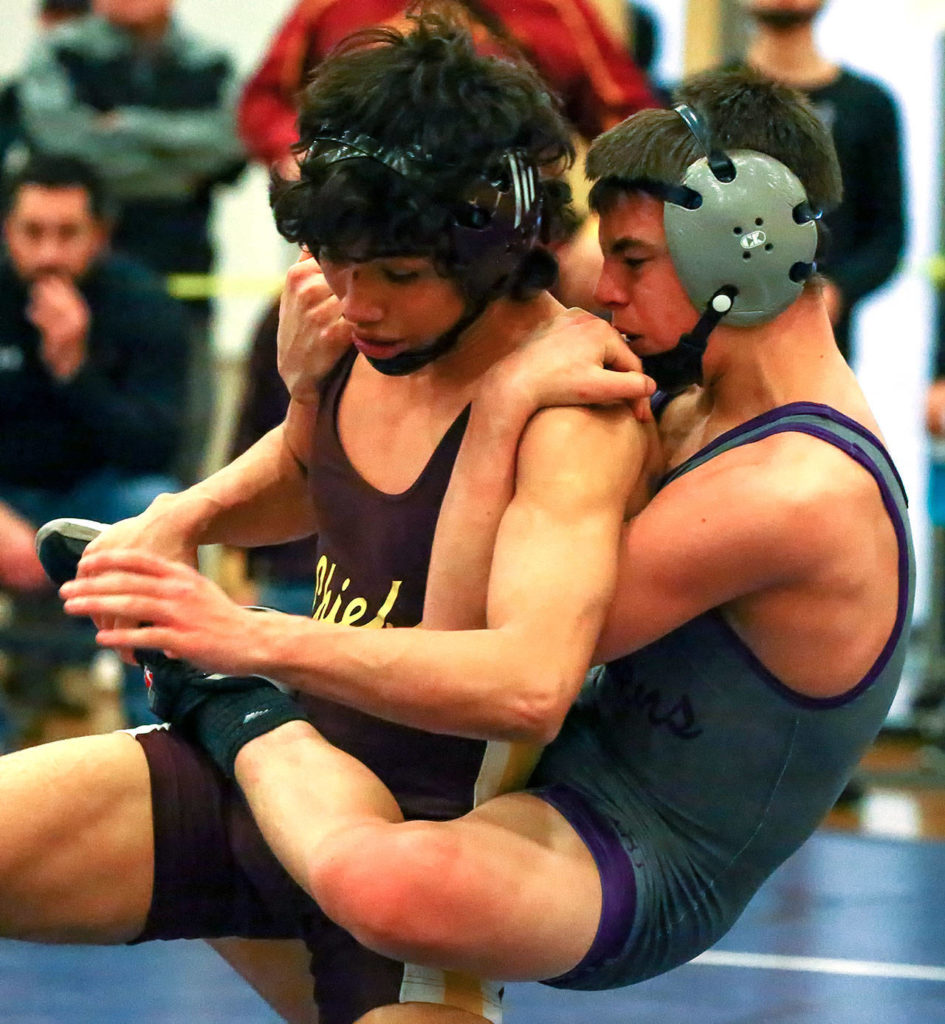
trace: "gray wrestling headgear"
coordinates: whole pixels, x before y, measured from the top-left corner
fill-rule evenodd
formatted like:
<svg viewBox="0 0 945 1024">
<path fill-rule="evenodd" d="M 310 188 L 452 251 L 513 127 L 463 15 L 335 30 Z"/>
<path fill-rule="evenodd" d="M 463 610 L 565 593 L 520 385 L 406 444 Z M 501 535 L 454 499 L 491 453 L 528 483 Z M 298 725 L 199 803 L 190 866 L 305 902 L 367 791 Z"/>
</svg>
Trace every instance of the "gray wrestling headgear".
<svg viewBox="0 0 945 1024">
<path fill-rule="evenodd" d="M 523 152 L 511 150 L 497 154 L 481 175 L 473 179 L 450 205 L 450 252 L 456 267 L 455 276 L 467 298 L 467 310 L 455 326 L 424 348 L 389 358 L 369 360 L 375 368 L 389 375 L 402 375 L 415 371 L 451 349 L 461 333 L 477 319 L 491 300 L 499 296 L 520 264 L 522 255 L 532 249 L 539 239 L 542 219 L 539 172 Z M 404 178 L 421 183 L 426 182 L 437 165 L 435 159 L 417 147 L 389 147 L 370 136 L 348 131 L 317 137 L 304 158 L 328 165 L 351 159 L 373 159 Z"/>
<path fill-rule="evenodd" d="M 790 169 L 771 156 L 751 150 L 720 151 L 713 143 L 708 127 L 694 109 L 682 103 L 675 108 L 707 155 L 689 166 L 680 185 L 665 185 L 652 189 L 664 202 L 664 222 L 669 252 L 679 280 L 693 305 L 703 313 L 695 327 L 672 352 L 650 358 L 651 370 L 665 390 L 678 389 L 701 380 L 701 360 L 709 334 L 722 318 L 734 326 L 753 326 L 771 321 L 797 298 L 815 267 L 814 257 L 818 242 L 816 221 L 821 214 L 811 208 L 802 184 Z"/>
</svg>

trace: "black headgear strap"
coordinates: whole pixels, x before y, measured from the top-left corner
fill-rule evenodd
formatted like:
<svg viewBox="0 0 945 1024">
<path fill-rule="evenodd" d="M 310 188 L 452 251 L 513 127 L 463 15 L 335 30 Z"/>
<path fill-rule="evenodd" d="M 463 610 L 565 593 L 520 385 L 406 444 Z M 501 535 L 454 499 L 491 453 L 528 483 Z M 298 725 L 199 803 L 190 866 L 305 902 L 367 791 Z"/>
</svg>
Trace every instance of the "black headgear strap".
<svg viewBox="0 0 945 1024">
<path fill-rule="evenodd" d="M 720 182 L 732 182 L 736 175 L 735 167 L 729 156 L 716 146 L 707 124 L 693 108 L 686 104 L 681 103 L 676 105 L 673 109 L 682 119 L 703 150 L 713 174 Z"/>
<path fill-rule="evenodd" d="M 709 334 L 731 308 L 736 289 L 723 286 L 714 296 L 691 331 L 682 335 L 675 347 L 663 353 L 642 357 L 643 371 L 655 380 L 660 390 L 670 394 L 675 394 L 702 380 L 702 360 L 707 346 Z"/>
<path fill-rule="evenodd" d="M 381 373 L 390 376 L 403 376 L 417 371 L 454 348 L 463 332 L 479 317 L 488 303 L 484 302 L 467 309 L 455 324 L 428 345 L 416 349 L 408 350 L 387 358 L 376 358 L 365 356 L 370 364 Z"/>
</svg>

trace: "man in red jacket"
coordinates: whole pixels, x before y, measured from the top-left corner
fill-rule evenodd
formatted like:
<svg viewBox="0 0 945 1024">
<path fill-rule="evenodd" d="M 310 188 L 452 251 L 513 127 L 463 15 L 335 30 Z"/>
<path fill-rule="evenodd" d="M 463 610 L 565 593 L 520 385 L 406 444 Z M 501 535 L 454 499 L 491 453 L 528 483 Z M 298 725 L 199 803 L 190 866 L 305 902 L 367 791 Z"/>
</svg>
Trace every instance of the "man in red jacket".
<svg viewBox="0 0 945 1024">
<path fill-rule="evenodd" d="M 645 77 L 614 38 L 589 0 L 462 0 L 483 50 L 520 52 L 534 64 L 563 102 L 566 115 L 580 134 L 589 139 L 639 109 L 657 105 Z M 336 0 L 299 0 L 279 30 L 255 73 L 246 85 L 239 105 L 239 132 L 249 152 L 268 165 L 284 162 L 296 137 L 296 98 L 310 71 L 336 43 L 354 30 L 381 23 L 396 23 L 404 16 L 405 0 L 360 0 L 357 4 Z"/>
</svg>

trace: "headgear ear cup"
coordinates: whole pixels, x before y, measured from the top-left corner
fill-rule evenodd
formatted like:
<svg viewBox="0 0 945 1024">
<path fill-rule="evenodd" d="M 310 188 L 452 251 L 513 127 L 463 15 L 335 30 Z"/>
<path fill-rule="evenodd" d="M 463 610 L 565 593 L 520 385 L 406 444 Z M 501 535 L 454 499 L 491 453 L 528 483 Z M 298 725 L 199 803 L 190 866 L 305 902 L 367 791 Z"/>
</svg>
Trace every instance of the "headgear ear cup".
<svg viewBox="0 0 945 1024">
<path fill-rule="evenodd" d="M 689 166 L 680 184 L 661 183 L 647 187 L 664 202 L 663 217 L 668 249 L 677 275 L 690 301 L 700 313 L 700 319 L 672 350 L 643 358 L 644 368 L 664 391 L 675 392 L 702 380 L 702 360 L 711 332 L 721 321 L 736 326 L 751 326 L 771 321 L 796 299 L 813 269 L 818 239 L 815 221 L 820 215 L 811 208 L 800 180 L 784 164 L 770 156 L 751 150 L 724 152 L 715 145 L 708 125 L 694 108 L 681 104 L 675 108 L 706 155 Z"/>
<path fill-rule="evenodd" d="M 540 183 L 537 169 L 518 152 L 508 151 L 499 155 L 490 170 L 470 184 L 455 217 L 451 232 L 454 254 L 467 293 L 476 301 L 494 296 L 520 263 L 522 255 L 534 247 L 540 236 L 542 216 Z"/>
<path fill-rule="evenodd" d="M 725 316 L 726 325 L 750 326 L 770 321 L 790 305 L 799 294 L 806 278 L 811 273 L 817 244 L 816 212 L 812 211 L 802 184 L 790 169 L 770 155 L 741 149 L 727 154 L 712 149 L 707 130 L 692 108 L 684 106 L 678 111 L 703 146 L 712 152 L 689 166 L 681 186 L 699 195 L 701 202 L 682 205 L 669 199 L 664 206 L 664 222 L 669 250 L 676 272 L 690 300 L 697 309 L 705 308 L 722 287 L 736 290 L 732 310 Z M 728 162 L 735 171 L 730 180 L 720 179 L 717 172 L 720 161 Z M 693 119 L 701 130 L 693 129 Z"/>
<path fill-rule="evenodd" d="M 517 267 L 523 255 L 539 241 L 542 219 L 542 199 L 538 170 L 524 154 L 513 149 L 496 154 L 486 170 L 467 184 L 463 193 L 451 202 L 453 214 L 450 229 L 453 254 L 458 268 L 457 276 L 474 302 L 481 302 L 497 294 L 503 282 Z M 344 132 L 317 137 L 306 155 L 306 160 L 317 161 L 325 166 L 353 159 L 369 159 L 382 164 L 398 175 L 419 183 L 427 181 L 436 164 L 433 158 L 416 147 L 389 146 L 363 133 Z"/>
</svg>

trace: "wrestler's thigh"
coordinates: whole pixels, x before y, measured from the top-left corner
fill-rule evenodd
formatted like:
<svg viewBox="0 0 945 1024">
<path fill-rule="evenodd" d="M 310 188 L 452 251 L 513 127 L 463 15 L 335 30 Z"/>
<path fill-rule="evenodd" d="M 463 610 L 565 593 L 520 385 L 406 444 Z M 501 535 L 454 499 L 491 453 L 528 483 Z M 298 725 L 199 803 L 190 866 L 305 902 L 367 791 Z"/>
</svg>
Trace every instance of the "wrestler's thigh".
<svg viewBox="0 0 945 1024">
<path fill-rule="evenodd" d="M 0 757 L 0 935 L 37 941 L 115 943 L 133 939 L 143 928 L 150 902 L 153 872 L 153 841 L 149 771 L 140 745 L 128 734 L 116 733 L 49 743 Z"/>
<path fill-rule="evenodd" d="M 455 841 L 460 858 L 458 870 L 450 872 L 445 861 L 442 865 L 451 883 L 446 897 L 459 917 L 452 922 L 459 953 L 454 966 L 483 977 L 531 980 L 552 977 L 568 970 L 582 960 L 594 941 L 601 918 L 602 892 L 598 867 L 587 846 L 566 818 L 546 801 L 527 793 L 514 793 L 488 801 L 465 816 L 442 825 L 448 844 Z M 446 859 L 452 855 L 447 845 Z M 463 937 L 464 925 L 470 931 Z"/>
</svg>

